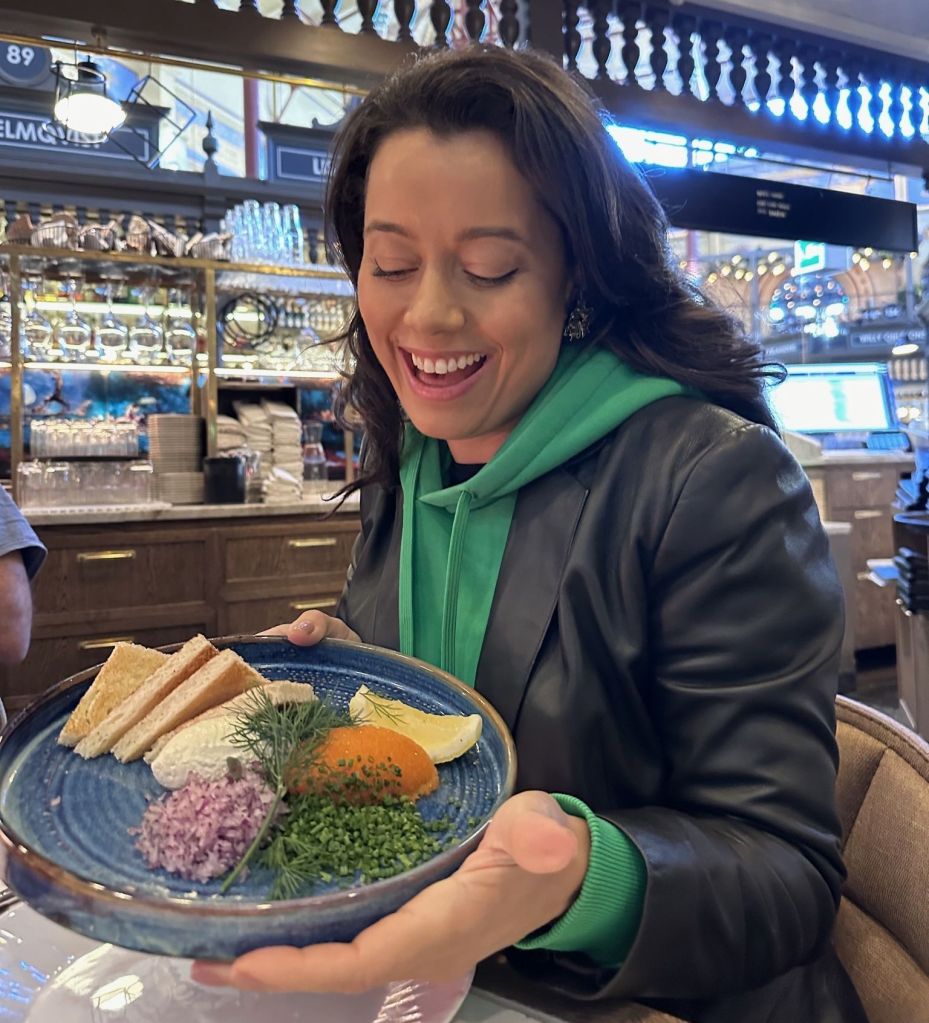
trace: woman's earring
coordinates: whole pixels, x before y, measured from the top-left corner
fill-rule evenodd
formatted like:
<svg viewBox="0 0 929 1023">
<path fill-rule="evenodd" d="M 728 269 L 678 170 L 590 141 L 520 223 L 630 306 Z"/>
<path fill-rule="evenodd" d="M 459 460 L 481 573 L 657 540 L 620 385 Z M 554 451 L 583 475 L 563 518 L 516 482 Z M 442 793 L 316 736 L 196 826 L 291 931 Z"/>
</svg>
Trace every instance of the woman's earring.
<svg viewBox="0 0 929 1023">
<path fill-rule="evenodd" d="M 592 309 L 585 302 L 583 293 L 580 293 L 568 318 L 563 333 L 564 339 L 570 343 L 578 342 L 585 338 L 589 330 Z"/>
</svg>

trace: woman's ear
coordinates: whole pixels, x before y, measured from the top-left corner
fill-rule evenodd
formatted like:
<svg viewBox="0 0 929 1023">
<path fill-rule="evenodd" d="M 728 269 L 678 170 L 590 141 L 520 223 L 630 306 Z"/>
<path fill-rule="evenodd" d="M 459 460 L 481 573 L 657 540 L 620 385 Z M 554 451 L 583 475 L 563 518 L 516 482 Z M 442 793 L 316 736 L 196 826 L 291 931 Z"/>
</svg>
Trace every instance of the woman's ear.
<svg viewBox="0 0 929 1023">
<path fill-rule="evenodd" d="M 576 275 L 572 274 L 566 279 L 564 287 L 564 299 L 565 315 L 567 316 L 571 310 L 581 290 L 580 282 Z"/>
</svg>

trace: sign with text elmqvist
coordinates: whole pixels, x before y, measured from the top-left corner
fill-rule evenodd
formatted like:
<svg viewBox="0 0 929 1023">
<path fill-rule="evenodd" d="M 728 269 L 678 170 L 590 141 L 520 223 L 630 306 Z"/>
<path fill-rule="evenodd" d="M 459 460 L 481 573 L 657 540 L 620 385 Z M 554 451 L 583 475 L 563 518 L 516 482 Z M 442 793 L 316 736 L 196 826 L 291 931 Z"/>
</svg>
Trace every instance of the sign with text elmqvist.
<svg viewBox="0 0 929 1023">
<path fill-rule="evenodd" d="M 105 158 L 134 162 L 138 159 L 146 163 L 152 158 L 152 140 L 145 130 L 118 129 L 114 134 L 118 138 L 119 144 L 109 139 L 101 143 L 87 144 L 87 138 L 80 133 L 63 129 L 50 123 L 48 116 L 0 109 L 0 148 L 9 149 L 28 150 L 67 157 L 71 156 Z"/>
</svg>

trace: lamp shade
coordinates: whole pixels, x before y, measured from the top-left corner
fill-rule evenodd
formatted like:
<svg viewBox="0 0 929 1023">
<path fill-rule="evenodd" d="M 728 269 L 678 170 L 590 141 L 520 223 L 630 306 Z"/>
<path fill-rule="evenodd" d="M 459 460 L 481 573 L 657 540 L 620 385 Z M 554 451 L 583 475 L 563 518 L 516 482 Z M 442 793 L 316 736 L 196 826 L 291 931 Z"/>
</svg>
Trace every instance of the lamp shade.
<svg viewBox="0 0 929 1023">
<path fill-rule="evenodd" d="M 75 64 L 56 63 L 54 70 L 56 81 L 56 92 L 53 113 L 54 121 L 64 128 L 86 137 L 87 141 L 102 142 L 126 120 L 126 113 L 122 106 L 107 95 L 107 77 L 94 62 L 89 59 Z"/>
</svg>

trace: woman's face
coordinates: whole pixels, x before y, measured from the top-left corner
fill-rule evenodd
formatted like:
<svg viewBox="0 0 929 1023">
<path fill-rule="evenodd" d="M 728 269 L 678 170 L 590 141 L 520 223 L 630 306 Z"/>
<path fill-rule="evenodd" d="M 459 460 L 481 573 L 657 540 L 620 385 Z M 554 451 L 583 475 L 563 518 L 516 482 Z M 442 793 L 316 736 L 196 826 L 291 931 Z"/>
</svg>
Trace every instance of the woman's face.
<svg viewBox="0 0 929 1023">
<path fill-rule="evenodd" d="M 409 417 L 423 434 L 445 440 L 458 462 L 485 462 L 493 456 L 551 374 L 559 350 L 571 287 L 558 228 L 513 164 L 503 144 L 491 133 L 470 132 L 444 138 L 420 128 L 396 133 L 380 144 L 369 170 L 365 206 L 364 250 L 358 285 L 359 308 L 373 348 Z"/>
</svg>

